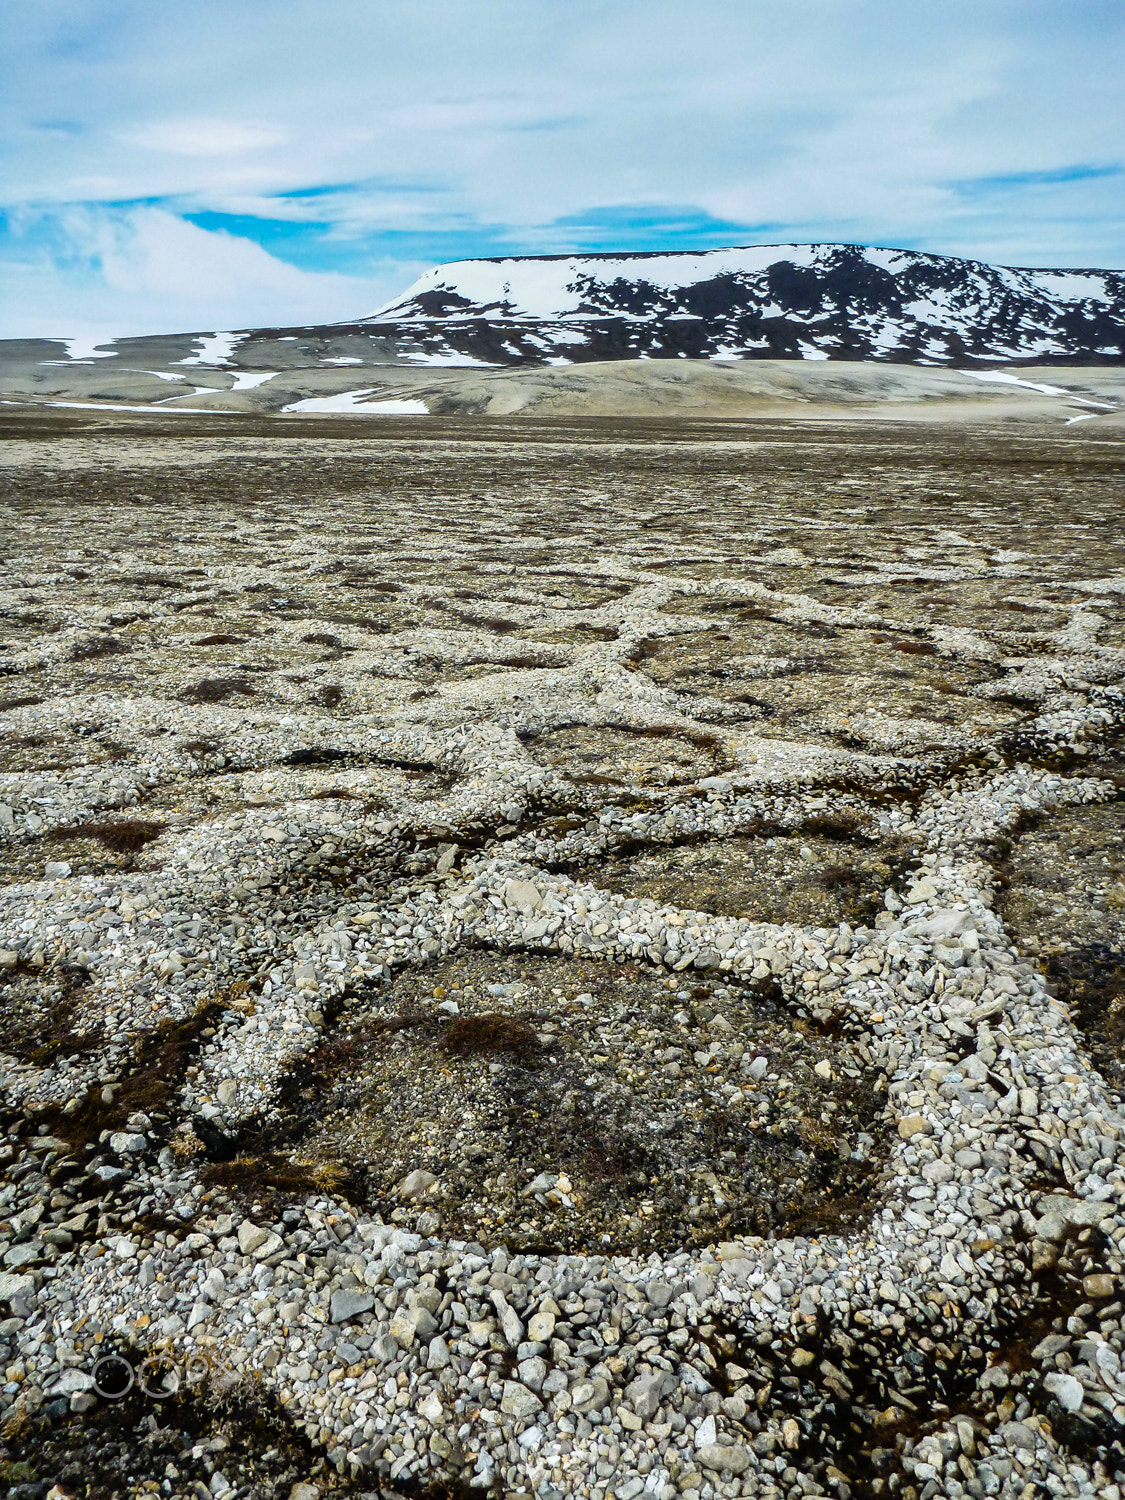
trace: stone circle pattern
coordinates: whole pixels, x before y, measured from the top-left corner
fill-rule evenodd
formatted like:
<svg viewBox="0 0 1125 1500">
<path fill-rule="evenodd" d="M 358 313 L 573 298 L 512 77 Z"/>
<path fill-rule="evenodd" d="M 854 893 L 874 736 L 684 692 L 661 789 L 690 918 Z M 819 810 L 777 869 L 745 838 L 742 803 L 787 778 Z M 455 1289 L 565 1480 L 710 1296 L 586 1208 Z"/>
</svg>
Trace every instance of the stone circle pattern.
<svg viewBox="0 0 1125 1500">
<path fill-rule="evenodd" d="M 0 705 L 0 980 L 9 1049 L 1 1055 L 0 1402 L 8 1470 L 78 1486 L 79 1459 L 117 1474 L 114 1493 L 219 1494 L 513 1494 L 619 1500 L 731 1497 L 1118 1495 L 1125 1480 L 1125 1117 L 1121 1114 L 1125 587 L 1114 452 L 1067 436 L 772 428 L 613 430 L 465 426 L 428 439 L 71 437 L 9 444 Z M 187 1372 L 162 1415 L 135 1390 L 116 1408 L 95 1390 L 93 1363 L 108 1353 Z"/>
</svg>

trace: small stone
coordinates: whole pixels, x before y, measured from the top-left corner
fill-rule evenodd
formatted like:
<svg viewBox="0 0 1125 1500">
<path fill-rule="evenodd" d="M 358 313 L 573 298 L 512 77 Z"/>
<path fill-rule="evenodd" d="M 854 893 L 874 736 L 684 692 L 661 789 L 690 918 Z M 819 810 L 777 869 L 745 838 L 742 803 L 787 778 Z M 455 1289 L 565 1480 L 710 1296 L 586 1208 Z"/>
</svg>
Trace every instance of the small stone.
<svg viewBox="0 0 1125 1500">
<path fill-rule="evenodd" d="M 417 1304 L 410 1308 L 407 1314 L 415 1330 L 416 1336 L 428 1343 L 429 1339 L 437 1333 L 439 1325 L 437 1320 L 427 1307 Z"/>
<path fill-rule="evenodd" d="M 599 1376 L 586 1380 L 580 1380 L 570 1391 L 572 1406 L 580 1415 L 591 1410 L 601 1410 L 609 1401 L 609 1388 L 607 1382 Z"/>
<path fill-rule="evenodd" d="M 674 1295 L 674 1288 L 664 1281 L 654 1281 L 647 1284 L 645 1290 L 647 1298 L 651 1305 L 659 1309 L 666 1308 L 673 1299 Z"/>
<path fill-rule="evenodd" d="M 787 1450 L 794 1451 L 798 1448 L 801 1434 L 799 1426 L 795 1419 L 790 1417 L 783 1422 L 781 1432 L 783 1444 Z M 810 1359 L 814 1357 L 810 1355 Z"/>
<path fill-rule="evenodd" d="M 1060 1250 L 1058 1245 L 1042 1239 L 1037 1238 L 1032 1241 L 1032 1270 L 1036 1272 L 1052 1269 L 1057 1263 L 1060 1257 Z"/>
<path fill-rule="evenodd" d="M 491 1299 L 496 1309 L 504 1336 L 511 1348 L 517 1348 L 524 1338 L 524 1327 L 516 1312 L 508 1303 L 502 1291 L 496 1290 L 491 1293 Z"/>
<path fill-rule="evenodd" d="M 371 1310 L 375 1300 L 373 1294 L 363 1291 L 344 1289 L 332 1293 L 330 1301 L 330 1319 L 335 1324 L 345 1322 Z"/>
<path fill-rule="evenodd" d="M 517 1367 L 520 1382 L 537 1392 L 541 1390 L 544 1381 L 548 1372 L 547 1363 L 538 1355 L 521 1361 Z"/>
<path fill-rule="evenodd" d="M 553 1335 L 556 1322 L 554 1313 L 541 1311 L 534 1314 L 529 1320 L 527 1326 L 527 1336 L 531 1341 L 545 1343 L 549 1342 Z"/>
<path fill-rule="evenodd" d="M 938 896 L 938 890 L 932 881 L 924 877 L 918 880 L 905 897 L 906 905 L 915 905 L 934 902 Z"/>
<path fill-rule="evenodd" d="M 1083 1278 L 1082 1285 L 1085 1296 L 1091 1300 L 1103 1300 L 1114 1296 L 1115 1282 L 1111 1275 L 1103 1273 L 1089 1275 Z"/>
<path fill-rule="evenodd" d="M 1055 1397 L 1061 1407 L 1068 1412 L 1078 1412 L 1083 1402 L 1083 1387 L 1075 1377 L 1067 1373 L 1049 1372 L 1044 1377 L 1043 1385 L 1045 1390 Z"/>
<path fill-rule="evenodd" d="M 1010 1422 L 999 1428 L 999 1434 L 1011 1451 L 1022 1449 L 1033 1452 L 1035 1448 L 1035 1437 L 1030 1428 L 1019 1422 Z"/>
<path fill-rule="evenodd" d="M 28 1298 L 34 1294 L 34 1277 L 29 1274 L 0 1273 L 0 1302 L 9 1302 L 15 1299 Z"/>
<path fill-rule="evenodd" d="M 521 1191 L 521 1197 L 527 1197 L 547 1193 L 556 1186 L 559 1179 L 557 1174 L 546 1172 L 541 1172 Z"/>
<path fill-rule="evenodd" d="M 654 1417 L 662 1399 L 675 1387 L 675 1379 L 669 1372 L 659 1371 L 651 1374 L 642 1374 L 626 1387 L 625 1395 L 633 1410 L 644 1422 Z"/>
<path fill-rule="evenodd" d="M 240 1225 L 238 1232 L 239 1249 L 243 1255 L 250 1255 L 268 1239 L 270 1231 L 247 1220 Z"/>
<path fill-rule="evenodd" d="M 506 1415 L 521 1419 L 533 1416 L 543 1409 L 543 1403 L 535 1392 L 517 1381 L 505 1380 L 503 1386 L 503 1392 L 500 1404 L 501 1411 Z"/>
<path fill-rule="evenodd" d="M 46 861 L 44 868 L 44 878 L 48 880 L 66 878 L 72 873 L 72 866 L 67 861 Z"/>
<path fill-rule="evenodd" d="M 217 1085 L 216 1096 L 220 1104 L 228 1107 L 235 1102 L 237 1095 L 237 1083 L 232 1079 L 225 1079 Z"/>
<path fill-rule="evenodd" d="M 717 1429 L 714 1415 L 708 1415 L 698 1426 L 695 1433 L 695 1444 L 698 1449 L 717 1443 Z"/>
<path fill-rule="evenodd" d="M 537 887 L 530 881 L 512 879 L 504 883 L 503 898 L 509 909 L 517 910 L 523 913 L 531 913 L 542 907 L 542 897 Z"/>
<path fill-rule="evenodd" d="M 41 1259 L 42 1247 L 34 1242 L 14 1246 L 4 1254 L 3 1261 L 4 1265 L 14 1271 L 21 1269 L 26 1266 L 33 1266 Z"/>
<path fill-rule="evenodd" d="M 904 1116 L 898 1121 L 897 1130 L 901 1139 L 908 1140 L 918 1135 L 933 1135 L 934 1126 L 922 1115 Z"/>
<path fill-rule="evenodd" d="M 110 1136 L 109 1145 L 112 1150 L 119 1155 L 140 1153 L 146 1149 L 147 1142 L 144 1134 L 128 1132 L 115 1132 Z"/>
<path fill-rule="evenodd" d="M 451 1362 L 451 1354 L 446 1340 L 440 1336 L 435 1336 L 429 1343 L 427 1354 L 426 1367 L 431 1370 L 440 1370 L 448 1367 Z"/>
<path fill-rule="evenodd" d="M 696 1456 L 702 1466 L 713 1471 L 728 1471 L 735 1475 L 741 1475 L 749 1468 L 751 1461 L 750 1450 L 740 1445 L 711 1444 L 699 1450 Z"/>
<path fill-rule="evenodd" d="M 415 1169 L 406 1176 L 399 1185 L 397 1190 L 400 1197 L 408 1198 L 417 1200 L 428 1195 L 437 1183 L 438 1179 L 433 1173 L 420 1169 Z"/>
</svg>

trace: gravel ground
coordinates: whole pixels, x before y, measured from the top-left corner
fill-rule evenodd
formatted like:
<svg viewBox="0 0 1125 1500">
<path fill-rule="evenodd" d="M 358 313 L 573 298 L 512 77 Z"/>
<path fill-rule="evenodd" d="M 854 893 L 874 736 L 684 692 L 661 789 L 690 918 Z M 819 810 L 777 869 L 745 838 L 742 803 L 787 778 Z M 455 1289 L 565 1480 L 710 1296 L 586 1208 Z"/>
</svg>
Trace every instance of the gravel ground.
<svg viewBox="0 0 1125 1500">
<path fill-rule="evenodd" d="M 0 1472 L 12 1496 L 533 1495 L 549 1500 L 1096 1495 L 1118 1500 L 1125 1481 L 1125 1118 L 1122 1114 L 1121 817 L 1125 569 L 1113 503 L 1118 459 L 1089 438 L 979 430 L 918 438 L 876 428 L 591 428 L 435 425 L 430 437 L 204 438 L 105 432 L 8 443 L 0 716 L 0 985 L 7 1024 L 0 1062 Z"/>
</svg>

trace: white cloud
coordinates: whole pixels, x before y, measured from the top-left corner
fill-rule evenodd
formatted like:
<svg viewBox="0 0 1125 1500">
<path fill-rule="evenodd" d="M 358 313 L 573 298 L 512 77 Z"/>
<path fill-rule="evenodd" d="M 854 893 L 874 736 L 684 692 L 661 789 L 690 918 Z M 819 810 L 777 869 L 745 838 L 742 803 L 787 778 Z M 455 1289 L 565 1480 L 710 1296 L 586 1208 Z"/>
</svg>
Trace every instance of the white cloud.
<svg viewBox="0 0 1125 1500">
<path fill-rule="evenodd" d="M 126 210 L 68 210 L 48 225 L 28 223 L 26 241 L 32 252 L 8 261 L 0 278 L 0 337 L 16 337 L 97 334 L 101 336 L 345 320 L 401 288 L 403 267 L 374 266 L 371 278 L 302 271 L 271 255 L 252 241 L 221 231 L 207 231 L 157 207 Z M 49 243 L 41 237 L 44 226 L 52 230 Z"/>
<path fill-rule="evenodd" d="M 286 130 L 271 126 L 219 118 L 159 121 L 123 132 L 121 138 L 126 144 L 146 150 L 192 157 L 222 157 L 237 156 L 286 143 L 288 136 Z"/>
</svg>

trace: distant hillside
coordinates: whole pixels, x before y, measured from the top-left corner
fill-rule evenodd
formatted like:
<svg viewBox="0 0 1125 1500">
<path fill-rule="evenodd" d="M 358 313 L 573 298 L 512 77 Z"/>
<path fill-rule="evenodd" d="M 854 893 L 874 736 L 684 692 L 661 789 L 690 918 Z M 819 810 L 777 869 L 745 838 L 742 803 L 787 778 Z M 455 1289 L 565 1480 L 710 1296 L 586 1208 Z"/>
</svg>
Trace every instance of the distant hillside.
<svg viewBox="0 0 1125 1500">
<path fill-rule="evenodd" d="M 459 261 L 435 267 L 393 302 L 362 321 L 372 332 L 399 342 L 415 336 L 435 361 L 460 355 L 500 364 L 570 362 L 621 358 L 798 359 L 873 360 L 930 365 L 961 365 L 989 361 L 1114 362 L 1125 358 L 1125 272 L 1105 270 L 1034 270 L 993 266 L 953 257 L 834 244 L 767 246 L 696 253 L 545 256 Z"/>
</svg>

